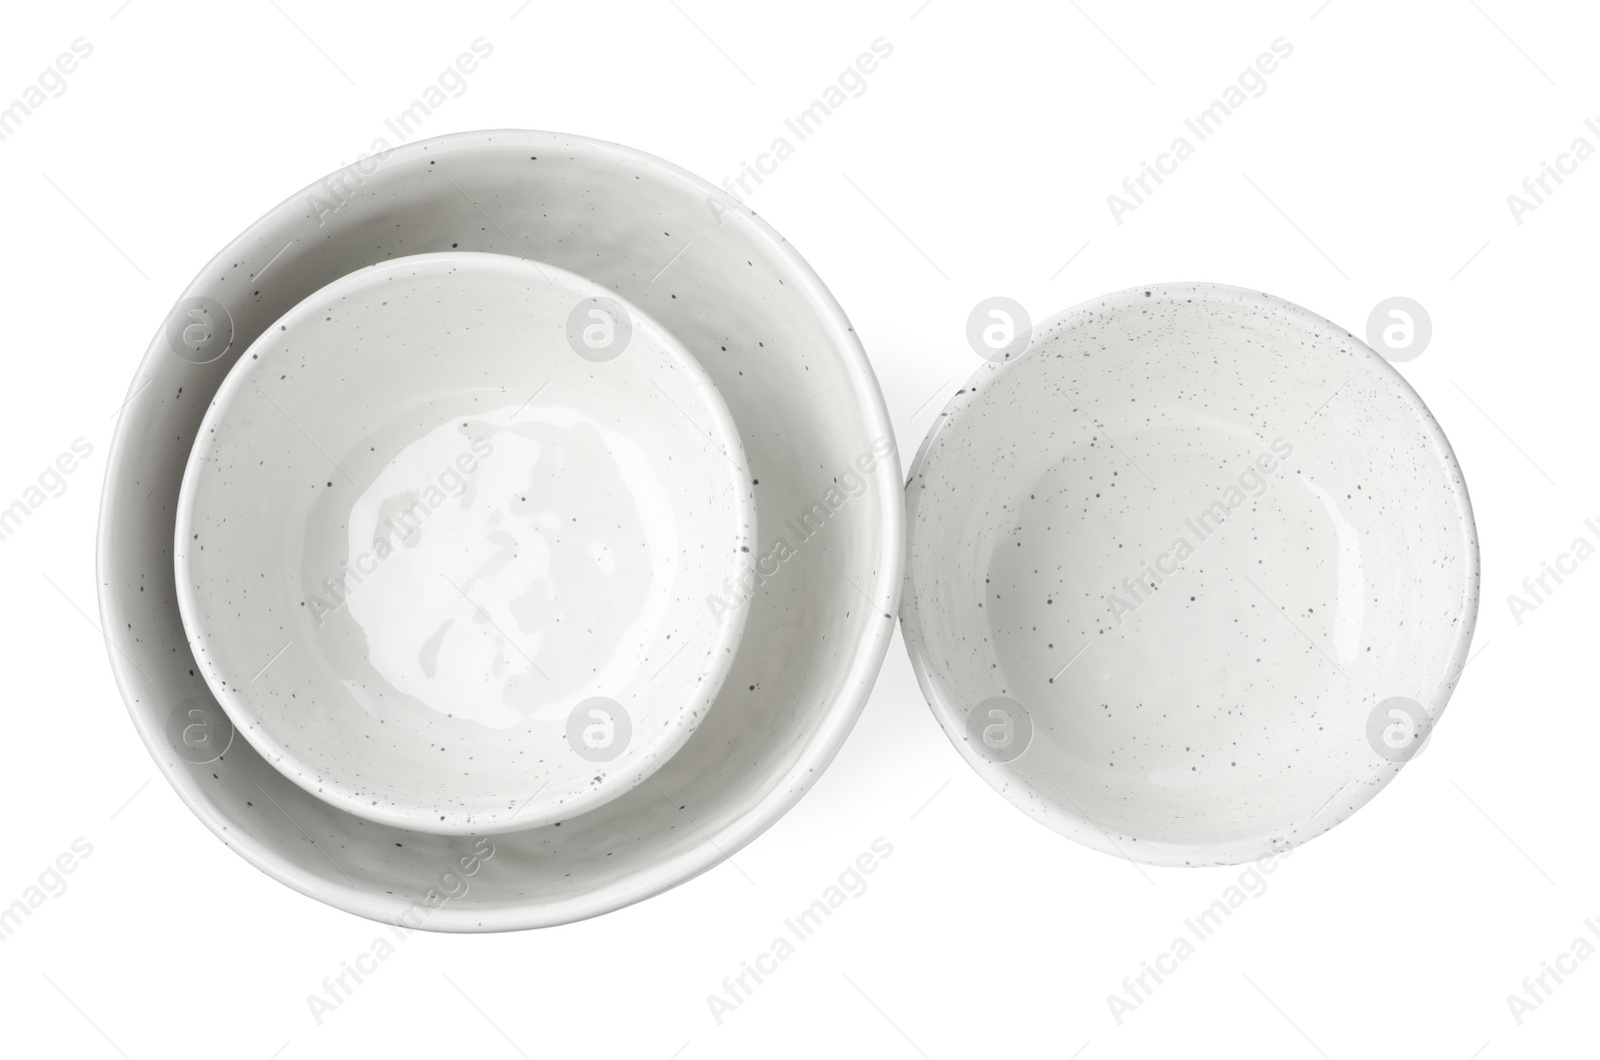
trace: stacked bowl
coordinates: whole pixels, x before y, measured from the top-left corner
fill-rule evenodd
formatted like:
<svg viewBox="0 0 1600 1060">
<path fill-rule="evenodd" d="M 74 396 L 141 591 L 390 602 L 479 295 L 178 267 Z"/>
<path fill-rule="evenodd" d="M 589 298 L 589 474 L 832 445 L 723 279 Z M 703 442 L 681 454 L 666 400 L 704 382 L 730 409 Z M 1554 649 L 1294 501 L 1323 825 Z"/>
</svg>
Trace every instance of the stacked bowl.
<svg viewBox="0 0 1600 1060">
<path fill-rule="evenodd" d="M 111 450 L 99 545 L 101 601 L 117 679 L 142 737 L 181 796 L 218 836 L 262 870 L 315 898 L 374 919 L 449 931 L 497 930 L 563 923 L 639 901 L 711 867 L 749 841 L 794 803 L 840 747 L 883 660 L 898 603 L 902 539 L 899 461 L 879 390 L 850 324 L 818 278 L 766 223 L 685 171 L 630 149 L 573 136 L 514 131 L 452 135 L 368 158 L 294 195 L 233 241 L 193 281 L 144 355 Z"/>
</svg>

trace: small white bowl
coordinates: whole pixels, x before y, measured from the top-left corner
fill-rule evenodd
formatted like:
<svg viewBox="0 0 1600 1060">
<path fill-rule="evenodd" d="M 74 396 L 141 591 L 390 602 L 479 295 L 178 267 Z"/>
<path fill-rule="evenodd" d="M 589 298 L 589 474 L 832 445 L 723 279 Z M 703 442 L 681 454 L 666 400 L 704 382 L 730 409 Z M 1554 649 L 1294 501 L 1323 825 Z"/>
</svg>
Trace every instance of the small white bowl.
<svg viewBox="0 0 1600 1060">
<path fill-rule="evenodd" d="M 601 287 L 555 267 L 499 254 L 439 253 L 397 259 L 350 273 L 300 302 L 248 348 L 216 393 L 190 456 L 178 503 L 175 558 L 179 606 L 203 676 L 241 733 L 268 761 L 305 790 L 365 819 L 447 835 L 496 833 L 570 818 L 632 789 L 684 743 L 713 701 L 732 662 L 747 609 L 710 609 L 706 600 L 749 568 L 755 518 L 752 479 L 729 411 L 696 360 L 658 324 Z"/>
<path fill-rule="evenodd" d="M 1020 359 L 981 368 L 940 416 L 913 464 L 907 489 L 909 547 L 901 619 L 914 666 L 937 719 L 966 759 L 1005 797 L 1056 831 L 1114 855 L 1165 865 L 1237 863 L 1303 843 L 1370 800 L 1422 746 L 1463 669 L 1476 613 L 1479 556 L 1467 490 L 1448 442 L 1423 403 L 1389 364 L 1340 327 L 1270 295 L 1213 285 L 1189 284 L 1130 289 L 1080 305 L 1038 329 Z"/>
</svg>

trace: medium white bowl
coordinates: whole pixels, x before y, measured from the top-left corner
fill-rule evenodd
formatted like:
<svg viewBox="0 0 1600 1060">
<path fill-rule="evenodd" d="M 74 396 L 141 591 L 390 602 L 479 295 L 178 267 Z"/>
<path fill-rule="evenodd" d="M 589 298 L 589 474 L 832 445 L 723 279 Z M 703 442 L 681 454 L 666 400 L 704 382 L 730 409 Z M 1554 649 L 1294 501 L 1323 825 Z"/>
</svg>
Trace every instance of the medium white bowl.
<svg viewBox="0 0 1600 1060">
<path fill-rule="evenodd" d="M 913 663 L 936 717 L 964 757 L 1009 800 L 1060 833 L 1112 854 L 1164 865 L 1237 863 L 1311 839 L 1368 802 L 1416 751 L 1443 709 L 1464 665 L 1476 612 L 1479 556 L 1467 490 L 1448 442 L 1421 400 L 1389 364 L 1340 327 L 1269 295 L 1212 285 L 1177 284 L 1127 290 L 1080 305 L 1039 328 L 1020 359 L 981 368 L 940 416 L 913 464 L 907 488 L 909 550 L 901 620 Z"/>
<path fill-rule="evenodd" d="M 112 667 L 136 727 L 166 778 L 214 834 L 264 872 L 320 900 L 378 920 L 452 931 L 500 930 L 560 923 L 611 910 L 670 888 L 736 853 L 793 805 L 832 759 L 857 717 L 887 649 L 900 587 L 903 516 L 898 460 L 880 391 L 847 319 L 808 265 L 767 224 L 699 179 L 638 151 L 567 135 L 512 131 L 461 134 L 401 147 L 304 188 L 250 227 L 201 271 L 145 353 L 110 450 L 98 545 L 101 613 Z M 354 269 L 406 254 L 446 250 L 518 253 L 576 272 L 618 293 L 662 324 L 706 369 L 733 414 L 754 480 L 759 519 L 756 584 L 722 593 L 720 603 L 750 609 L 745 632 L 723 691 L 686 745 L 638 788 L 571 821 L 483 838 L 447 837 L 375 824 L 318 800 L 269 766 L 246 740 L 234 740 L 198 672 L 176 607 L 172 551 L 175 506 L 184 465 L 204 412 L 237 353 L 302 298 Z"/>
<path fill-rule="evenodd" d="M 189 458 L 175 520 L 178 603 L 203 677 L 242 735 L 290 780 L 342 809 L 377 822 L 444 834 L 490 834 L 572 818 L 633 788 L 688 739 L 729 670 L 747 610 L 711 611 L 704 601 L 749 570 L 755 518 L 753 488 L 733 420 L 704 371 L 660 325 L 586 279 L 523 258 L 457 251 L 400 258 L 353 272 L 306 298 L 253 342 L 216 393 Z"/>
</svg>

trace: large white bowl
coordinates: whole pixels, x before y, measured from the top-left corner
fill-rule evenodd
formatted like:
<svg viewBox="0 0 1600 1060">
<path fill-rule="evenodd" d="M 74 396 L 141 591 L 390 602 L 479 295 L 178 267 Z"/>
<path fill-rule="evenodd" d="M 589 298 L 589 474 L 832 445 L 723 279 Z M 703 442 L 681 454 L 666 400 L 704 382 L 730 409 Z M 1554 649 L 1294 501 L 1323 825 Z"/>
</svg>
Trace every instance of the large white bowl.
<svg viewBox="0 0 1600 1060">
<path fill-rule="evenodd" d="M 1421 747 L 1463 669 L 1476 613 L 1479 556 L 1467 490 L 1448 442 L 1421 400 L 1390 365 L 1342 328 L 1272 296 L 1215 285 L 1180 284 L 1131 289 L 1082 304 L 1037 329 L 1021 358 L 981 368 L 939 417 L 913 464 L 908 487 L 909 544 L 902 621 L 913 663 L 935 715 L 964 758 L 1013 803 L 1057 831 L 1110 854 L 1166 865 L 1237 863 L 1310 840 L 1367 803 Z"/>
<path fill-rule="evenodd" d="M 241 734 L 295 784 L 350 812 L 385 824 L 443 834 L 491 834 L 569 819 L 629 791 L 682 746 L 712 704 L 731 665 L 748 609 L 713 612 L 705 600 L 748 571 L 755 540 L 754 489 L 733 419 L 702 368 L 667 331 L 607 290 L 562 269 L 507 255 L 453 252 L 402 257 L 352 272 L 308 297 L 258 337 L 228 374 L 202 424 L 180 491 L 175 546 L 179 608 L 203 677 Z"/>
<path fill-rule="evenodd" d="M 859 713 L 887 648 L 900 585 L 903 515 L 898 459 L 880 392 L 850 324 L 815 274 L 767 224 L 688 173 L 638 151 L 568 135 L 511 131 L 460 134 L 402 147 L 314 183 L 269 212 L 204 267 L 146 352 L 109 454 L 98 547 L 101 610 L 113 669 L 137 728 L 164 775 L 207 826 L 253 865 L 313 897 L 374 919 L 455 931 L 498 930 L 560 923 L 612 910 L 680 883 L 736 852 L 792 806 L 834 756 Z M 173 575 L 174 514 L 182 471 L 205 408 L 237 353 L 303 297 L 352 270 L 396 256 L 450 249 L 519 254 L 571 270 L 619 293 L 666 327 L 706 368 L 735 417 L 755 484 L 760 536 L 754 585 L 730 586 L 707 606 L 750 608 L 745 634 L 723 693 L 687 744 L 643 785 L 573 821 L 485 838 L 443 837 L 377 825 L 321 802 L 286 779 L 232 733 L 197 672 L 178 614 Z"/>
</svg>

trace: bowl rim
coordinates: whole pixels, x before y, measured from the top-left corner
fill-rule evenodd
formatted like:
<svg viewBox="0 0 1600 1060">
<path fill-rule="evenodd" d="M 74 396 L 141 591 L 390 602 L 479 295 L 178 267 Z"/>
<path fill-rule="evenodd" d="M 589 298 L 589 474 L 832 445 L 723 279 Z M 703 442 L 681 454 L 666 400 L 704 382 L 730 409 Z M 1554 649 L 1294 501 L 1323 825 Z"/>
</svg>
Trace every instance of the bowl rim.
<svg viewBox="0 0 1600 1060">
<path fill-rule="evenodd" d="M 896 623 L 874 621 L 855 645 L 847 664 L 835 670 L 836 699 L 810 734 L 806 750 L 730 821 L 681 852 L 631 876 L 581 895 L 549 903 L 508 904 L 493 908 L 462 909 L 447 904 L 433 911 L 424 927 L 445 932 L 505 931 L 571 923 L 619 909 L 682 884 L 732 857 L 789 811 L 833 761 L 862 711 L 882 666 Z M 868 436 L 895 439 L 882 391 L 855 330 L 824 282 L 783 236 L 747 206 L 686 169 L 642 150 L 582 135 L 552 131 L 502 128 L 459 131 L 390 148 L 386 165 L 457 144 L 492 143 L 498 139 L 555 148 L 579 146 L 593 154 L 653 170 L 689 194 L 720 207 L 719 224 L 742 224 L 766 245 L 829 332 Z M 117 689 L 155 765 L 194 814 L 231 849 L 268 876 L 322 903 L 386 924 L 395 924 L 411 905 L 364 888 L 318 877 L 298 868 L 254 835 L 233 828 L 202 794 L 193 771 L 164 763 L 165 735 L 136 708 L 141 675 L 108 634 L 104 637 Z M 896 472 L 894 483 L 876 491 L 875 520 L 881 526 L 868 595 L 874 603 L 882 599 L 890 616 L 899 610 L 904 550 L 904 510 L 899 485 L 899 447 L 887 457 Z M 109 576 L 114 565 L 112 502 L 125 477 L 120 473 L 129 443 L 129 417 L 121 415 L 109 448 L 97 520 L 96 567 L 98 609 L 104 631 L 124 626 Z M 294 213 L 321 188 L 325 176 L 296 190 L 235 235 L 197 271 L 174 304 L 229 261 L 231 250 L 270 223 Z M 166 318 L 162 319 L 135 371 L 125 405 L 140 393 L 144 365 L 158 354 Z"/>
<path fill-rule="evenodd" d="M 313 760 L 281 739 L 270 715 L 250 705 L 216 663 L 214 653 L 194 651 L 196 638 L 204 645 L 216 635 L 199 617 L 203 613 L 191 567 L 196 556 L 184 543 L 195 524 L 198 481 L 216 447 L 220 431 L 243 391 L 267 368 L 265 346 L 276 343 L 336 299 L 370 292 L 402 275 L 448 275 L 466 267 L 534 282 L 539 276 L 566 298 L 592 298 L 599 294 L 616 301 L 633 320 L 636 336 L 648 336 L 700 397 L 710 439 L 734 462 L 737 486 L 730 491 L 732 514 L 753 536 L 757 528 L 754 494 L 743 486 L 751 477 L 736 423 L 707 371 L 671 332 L 623 296 L 559 266 L 506 254 L 453 250 L 394 257 L 348 272 L 308 295 L 265 328 L 240 354 L 212 395 L 186 461 L 175 510 L 174 563 L 177 607 L 200 673 L 215 700 L 261 757 L 309 794 L 352 815 L 392 827 L 437 835 L 478 836 L 524 830 L 571 819 L 607 803 L 642 783 L 688 741 L 702 716 L 698 706 L 707 693 L 713 703 L 730 671 L 750 609 L 737 607 L 729 619 L 718 623 L 708 663 L 700 668 L 701 679 L 686 689 L 677 708 L 636 726 L 635 739 L 647 732 L 652 740 L 624 771 L 611 768 L 603 785 L 586 784 L 564 802 L 541 806 L 535 801 L 546 785 L 527 782 L 535 790 L 510 792 L 511 799 L 526 800 L 507 820 L 495 814 L 476 824 L 467 812 L 424 811 L 391 802 L 375 808 L 351 791 L 341 774 L 319 785 Z M 736 550 L 723 557 L 714 577 L 736 575 L 741 568 Z M 721 471 L 720 461 L 706 454 L 706 462 Z M 436 812 L 448 813 L 442 824 L 432 821 Z"/>
<path fill-rule="evenodd" d="M 908 561 L 922 489 L 917 481 L 939 435 L 1000 376 L 1027 362 L 1039 347 L 1039 336 L 1144 301 L 1150 291 L 1220 298 L 1237 307 L 1252 299 L 1264 308 L 1284 311 L 1299 323 L 1348 340 L 1413 409 L 1455 497 L 1460 530 L 1463 583 L 1460 613 L 1448 662 L 1435 681 L 1440 705 L 1431 722 L 1436 727 L 1465 668 L 1478 614 L 1481 591 L 1480 546 L 1465 475 L 1449 441 L 1431 410 L 1398 369 L 1357 335 L 1298 304 L 1261 290 L 1208 281 L 1172 281 L 1136 285 L 1084 300 L 1033 326 L 1027 348 L 1019 356 L 979 366 L 945 405 L 926 434 L 910 466 L 906 479 L 907 555 L 899 616 L 903 633 L 918 625 L 913 565 Z M 1299 823 L 1308 833 L 1292 841 L 1283 839 L 1278 828 L 1213 844 L 1180 843 L 1137 838 L 1137 844 L 1119 844 L 1089 818 L 1063 809 L 1054 798 L 1040 792 L 1046 810 L 1037 810 L 1027 795 L 1036 791 L 1003 763 L 991 763 L 975 752 L 959 734 L 960 725 L 946 724 L 954 711 L 924 650 L 907 632 L 904 641 L 919 687 L 936 722 L 964 760 L 995 791 L 1037 823 L 1086 846 L 1132 862 L 1160 866 L 1234 865 L 1280 853 L 1315 839 L 1372 801 L 1400 773 L 1401 762 L 1381 776 L 1363 799 L 1345 813 L 1323 820 L 1334 800 Z"/>
</svg>

